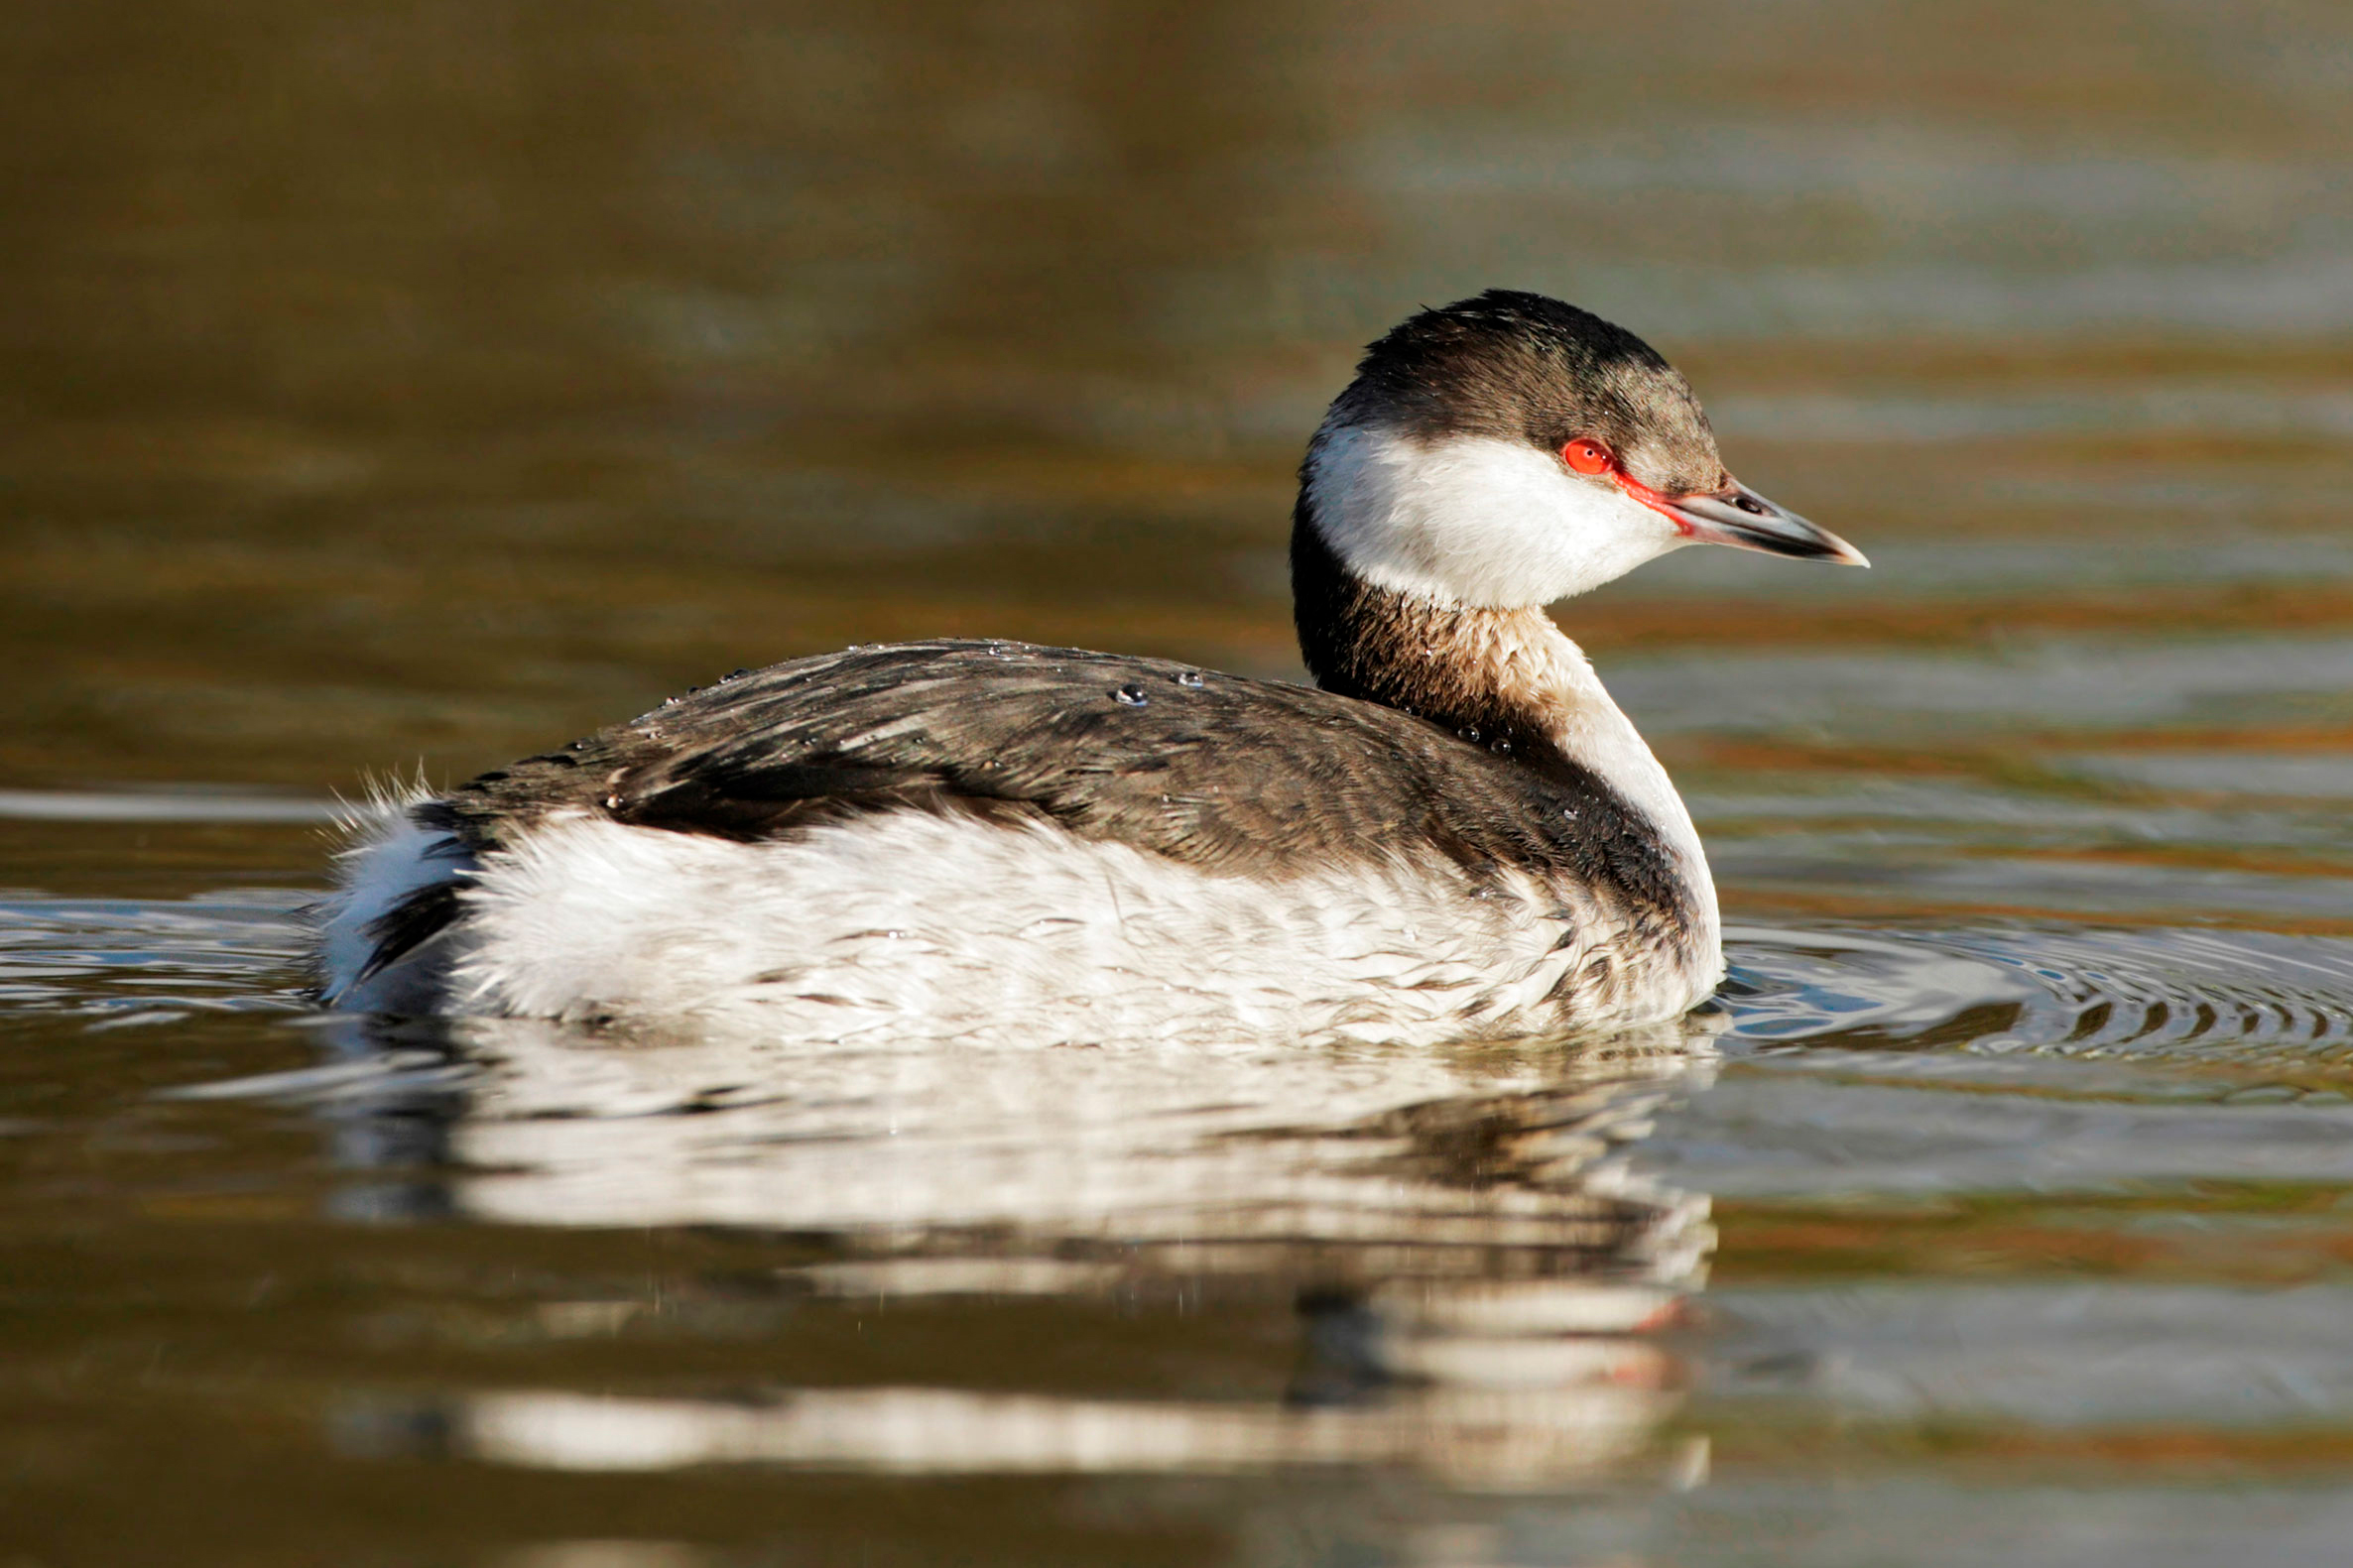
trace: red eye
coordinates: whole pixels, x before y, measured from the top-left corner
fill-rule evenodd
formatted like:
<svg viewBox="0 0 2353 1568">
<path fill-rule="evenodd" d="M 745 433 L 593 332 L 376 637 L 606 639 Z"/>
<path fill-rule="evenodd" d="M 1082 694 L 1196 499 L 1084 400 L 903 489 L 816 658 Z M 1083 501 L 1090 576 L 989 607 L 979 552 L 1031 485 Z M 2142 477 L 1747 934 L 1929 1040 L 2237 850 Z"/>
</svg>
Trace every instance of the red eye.
<svg viewBox="0 0 2353 1568">
<path fill-rule="evenodd" d="M 1578 438 L 1568 442 L 1563 448 L 1561 454 L 1564 461 L 1574 472 L 1587 475 L 1595 475 L 1609 472 L 1615 464 L 1612 454 L 1605 445 L 1591 438 Z"/>
</svg>

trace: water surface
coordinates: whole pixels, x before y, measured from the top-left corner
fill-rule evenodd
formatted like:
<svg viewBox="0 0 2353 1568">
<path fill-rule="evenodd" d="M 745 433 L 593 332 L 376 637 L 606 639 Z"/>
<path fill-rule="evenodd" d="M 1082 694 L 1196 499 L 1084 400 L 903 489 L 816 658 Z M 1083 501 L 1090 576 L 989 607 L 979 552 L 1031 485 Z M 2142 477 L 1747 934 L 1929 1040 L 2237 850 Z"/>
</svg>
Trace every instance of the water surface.
<svg viewBox="0 0 2353 1568">
<path fill-rule="evenodd" d="M 2353 1526 L 2353 573 L 2352 34 L 2339 6 L 1689 4 L 1564 22 L 1556 7 L 708 7 L 324 14 L 294 6 L 27 12 L 4 24 L 26 72 L 0 177 L 0 1542 L 26 1560 L 681 1568 L 783 1562 L 1716 1565 L 2335 1563 Z M 1694 377 L 1742 477 L 1864 545 L 1871 574 L 1686 553 L 1560 611 L 1685 788 L 1723 885 L 1734 973 L 1711 1013 L 1641 1035 L 1421 1049 L 826 1050 L 718 1038 L 616 1045 L 552 1027 L 322 1019 L 305 1003 L 296 910 L 323 885 L 330 796 L 382 774 L 463 778 L 743 665 L 890 636 L 972 634 L 1111 647 L 1294 676 L 1283 569 L 1291 465 L 1355 347 L 1407 309 L 1499 283 L 1562 293 L 1651 334 Z"/>
</svg>

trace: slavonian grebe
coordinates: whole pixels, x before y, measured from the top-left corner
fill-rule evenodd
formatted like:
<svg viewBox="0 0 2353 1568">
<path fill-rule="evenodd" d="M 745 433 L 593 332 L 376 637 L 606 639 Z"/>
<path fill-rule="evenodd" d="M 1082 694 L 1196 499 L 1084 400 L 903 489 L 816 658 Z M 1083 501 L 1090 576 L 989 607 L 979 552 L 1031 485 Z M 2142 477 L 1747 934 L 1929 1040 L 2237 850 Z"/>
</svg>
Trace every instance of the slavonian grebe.
<svg viewBox="0 0 2353 1568">
<path fill-rule="evenodd" d="M 1432 1038 L 1633 1024 L 1672 1017 L 1703 1000 L 1723 973 L 1714 888 L 1692 822 L 1662 768 L 1545 607 L 1694 541 L 1863 565 L 1852 546 L 1736 484 L 1687 382 L 1640 338 L 1573 306 L 1537 295 L 1495 291 L 1412 317 L 1373 344 L 1308 445 L 1295 515 L 1292 561 L 1299 639 L 1320 689 L 1235 677 L 1151 659 L 974 641 L 864 647 L 743 674 L 432 799 L 386 802 L 367 816 L 320 916 L 321 997 L 339 1009 L 662 1025 L 747 1025 L 782 1037 L 1031 1040 Z"/>
</svg>

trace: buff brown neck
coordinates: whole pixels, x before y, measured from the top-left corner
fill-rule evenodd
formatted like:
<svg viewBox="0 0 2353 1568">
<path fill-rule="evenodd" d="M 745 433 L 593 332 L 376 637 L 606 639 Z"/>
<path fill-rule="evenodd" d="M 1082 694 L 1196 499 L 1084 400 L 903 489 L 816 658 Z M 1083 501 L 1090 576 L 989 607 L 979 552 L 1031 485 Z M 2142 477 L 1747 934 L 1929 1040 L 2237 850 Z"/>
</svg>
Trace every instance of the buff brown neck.
<svg viewBox="0 0 2353 1568">
<path fill-rule="evenodd" d="M 1369 583 L 1346 568 L 1310 519 L 1303 499 L 1295 520 L 1291 550 L 1296 625 L 1304 662 L 1319 686 L 1339 694 L 1372 701 L 1432 722 L 1473 743 L 1541 767 L 1557 756 L 1541 663 L 1566 643 L 1543 608 L 1497 609 L 1440 604 Z"/>
</svg>

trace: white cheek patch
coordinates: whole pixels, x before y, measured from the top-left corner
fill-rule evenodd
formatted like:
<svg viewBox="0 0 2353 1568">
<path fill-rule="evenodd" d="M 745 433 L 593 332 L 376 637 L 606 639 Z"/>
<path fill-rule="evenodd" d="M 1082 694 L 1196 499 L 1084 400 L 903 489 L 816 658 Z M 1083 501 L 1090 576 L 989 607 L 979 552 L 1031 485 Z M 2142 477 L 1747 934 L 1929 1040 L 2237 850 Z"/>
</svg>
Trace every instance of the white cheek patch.
<svg viewBox="0 0 2353 1568">
<path fill-rule="evenodd" d="M 1589 591 L 1685 543 L 1669 521 L 1622 492 L 1571 474 L 1554 456 L 1526 444 L 1489 437 L 1455 436 L 1424 442 L 1394 431 L 1340 425 L 1320 431 L 1310 457 L 1306 485 L 1310 511 L 1326 542 L 1356 574 L 1380 588 L 1488 609 L 1541 605 Z"/>
</svg>

